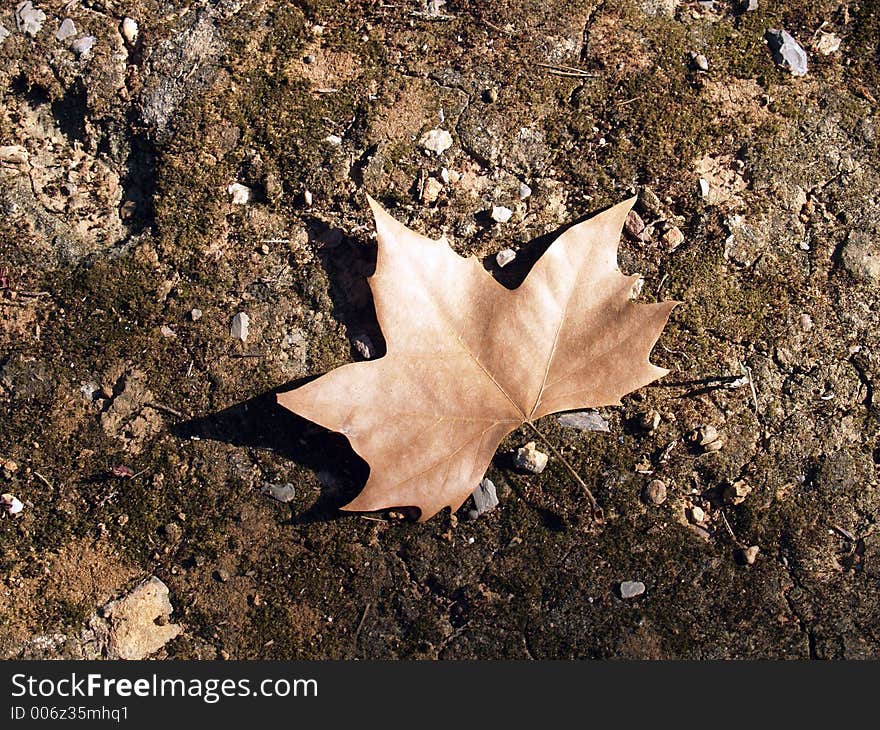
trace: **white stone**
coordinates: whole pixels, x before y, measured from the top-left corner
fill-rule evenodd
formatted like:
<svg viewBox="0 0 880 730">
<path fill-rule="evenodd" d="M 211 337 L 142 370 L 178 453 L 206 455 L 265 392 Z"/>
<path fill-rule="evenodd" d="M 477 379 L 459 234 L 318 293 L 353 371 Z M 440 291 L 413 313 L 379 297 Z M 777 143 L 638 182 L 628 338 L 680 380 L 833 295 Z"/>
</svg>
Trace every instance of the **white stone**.
<svg viewBox="0 0 880 730">
<path fill-rule="evenodd" d="M 533 441 L 527 443 L 522 447 L 518 449 L 515 455 L 515 464 L 516 468 L 538 474 L 544 470 L 548 461 L 548 455 L 537 450 L 535 442 Z"/>
<path fill-rule="evenodd" d="M 0 23 L 0 42 L 4 41 L 9 35 L 10 34 L 8 30 Z"/>
<path fill-rule="evenodd" d="M 645 593 L 646 588 L 644 583 L 640 581 L 624 581 L 619 585 L 621 597 L 625 599 L 628 599 L 636 597 Z"/>
<path fill-rule="evenodd" d="M 232 204 L 241 205 L 247 204 L 249 202 L 251 194 L 251 190 L 246 186 L 239 183 L 233 183 L 228 186 L 227 191 L 231 198 Z"/>
<path fill-rule="evenodd" d="M 452 146 L 453 142 L 452 136 L 448 131 L 441 129 L 432 129 L 425 133 L 421 138 L 419 143 L 421 147 L 438 155 L 441 154 Z"/>
<path fill-rule="evenodd" d="M 0 505 L 6 514 L 15 515 L 21 512 L 24 507 L 23 503 L 16 497 L 11 494 L 8 493 L 0 495 Z"/>
<path fill-rule="evenodd" d="M 230 337 L 234 339 L 238 339 L 245 343 L 249 335 L 249 328 L 250 320 L 248 315 L 244 312 L 238 312 L 232 319 L 230 330 Z"/>
<path fill-rule="evenodd" d="M 700 197 L 704 198 L 708 197 L 710 189 L 709 182 L 704 178 L 699 178 L 698 185 L 699 183 L 699 187 Z"/>
<path fill-rule="evenodd" d="M 203 315 L 203 311 L 198 308 L 193 308 L 190 313 L 191 320 L 194 322 L 200 320 Z"/>
<path fill-rule="evenodd" d="M 87 36 L 83 36 L 74 40 L 70 47 L 79 57 L 86 57 L 91 51 L 96 41 L 94 36 L 89 35 Z"/>
<path fill-rule="evenodd" d="M 24 0 L 16 5 L 16 24 L 19 31 L 35 37 L 36 33 L 40 31 L 43 23 L 46 19 L 46 15 L 42 10 L 35 8 L 30 0 Z"/>
<path fill-rule="evenodd" d="M 510 209 L 503 206 L 493 206 L 491 213 L 492 220 L 499 223 L 507 223 L 513 215 L 513 211 Z"/>
<path fill-rule="evenodd" d="M 323 140 L 332 146 L 340 146 L 342 143 L 342 138 L 337 135 L 329 135 Z"/>
<path fill-rule="evenodd" d="M 74 22 L 71 18 L 65 18 L 60 25 L 55 34 L 56 40 L 63 41 L 77 34 L 77 31 Z"/>
<path fill-rule="evenodd" d="M 498 266 L 503 268 L 514 260 L 516 256 L 516 252 L 508 248 L 500 250 L 496 255 L 496 262 Z"/>
<path fill-rule="evenodd" d="M 839 50 L 841 43 L 841 38 L 833 33 L 827 33 L 823 32 L 818 40 L 815 44 L 815 50 L 822 55 L 831 55 Z"/>
<path fill-rule="evenodd" d="M 121 27 L 121 32 L 126 41 L 130 44 L 132 44 L 136 41 L 139 31 L 138 23 L 133 19 L 129 17 L 125 17 L 122 22 Z"/>
<path fill-rule="evenodd" d="M 429 204 L 436 201 L 444 189 L 443 184 L 435 178 L 429 176 L 424 184 L 422 192 L 422 201 Z"/>
<path fill-rule="evenodd" d="M 307 207 L 311 207 L 313 203 L 313 195 L 310 190 L 305 190 L 303 194 L 303 198 L 304 202 Z"/>
<path fill-rule="evenodd" d="M 519 183 L 519 196 L 520 200 L 524 200 L 528 198 L 532 195 L 532 190 L 529 186 L 524 183 Z"/>
<path fill-rule="evenodd" d="M 365 334 L 354 336 L 352 343 L 357 352 L 366 360 L 372 359 L 375 355 L 375 347 L 370 337 Z"/>
</svg>

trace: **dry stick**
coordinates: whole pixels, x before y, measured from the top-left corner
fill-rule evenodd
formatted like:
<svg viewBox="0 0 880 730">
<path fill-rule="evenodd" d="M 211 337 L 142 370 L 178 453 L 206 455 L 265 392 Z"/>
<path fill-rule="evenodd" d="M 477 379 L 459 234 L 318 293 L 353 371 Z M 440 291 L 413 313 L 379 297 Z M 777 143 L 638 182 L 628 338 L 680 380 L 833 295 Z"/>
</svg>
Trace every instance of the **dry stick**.
<svg viewBox="0 0 880 730">
<path fill-rule="evenodd" d="M 593 515 L 598 521 L 601 521 L 602 511 L 597 502 L 590 489 L 577 472 L 564 456 L 560 453 L 543 433 L 539 431 L 532 421 L 528 420 L 526 422 L 531 429 L 535 432 L 542 441 L 560 461 L 567 469 L 584 491 L 589 501 Z"/>
</svg>

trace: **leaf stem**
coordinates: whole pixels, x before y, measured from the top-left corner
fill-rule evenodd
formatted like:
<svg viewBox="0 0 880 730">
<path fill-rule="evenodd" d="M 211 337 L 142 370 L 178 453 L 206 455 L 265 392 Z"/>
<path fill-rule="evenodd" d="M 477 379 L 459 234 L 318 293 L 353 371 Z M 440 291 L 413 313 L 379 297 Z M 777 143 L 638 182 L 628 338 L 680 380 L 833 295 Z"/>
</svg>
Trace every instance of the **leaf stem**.
<svg viewBox="0 0 880 730">
<path fill-rule="evenodd" d="M 586 495 L 590 504 L 592 515 L 597 522 L 603 521 L 604 514 L 588 486 L 570 463 L 554 445 L 550 441 L 535 425 L 531 420 L 526 420 L 526 423 L 550 450 L 569 472 L 581 487 Z"/>
</svg>

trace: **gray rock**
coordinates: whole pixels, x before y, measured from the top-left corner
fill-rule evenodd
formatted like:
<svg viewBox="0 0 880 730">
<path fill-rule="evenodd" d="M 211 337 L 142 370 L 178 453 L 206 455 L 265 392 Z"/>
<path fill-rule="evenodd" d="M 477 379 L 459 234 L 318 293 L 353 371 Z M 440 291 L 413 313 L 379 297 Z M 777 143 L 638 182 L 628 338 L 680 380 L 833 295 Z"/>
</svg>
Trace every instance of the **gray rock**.
<svg viewBox="0 0 880 730">
<path fill-rule="evenodd" d="M 880 283 L 880 255 L 876 251 L 869 236 L 853 231 L 848 236 L 841 253 L 841 262 L 845 270 L 858 280 L 864 282 L 874 284 Z"/>
<path fill-rule="evenodd" d="M 145 60 L 145 64 L 149 69 L 147 80 L 140 98 L 141 116 L 146 125 L 160 136 L 164 135 L 171 119 L 181 103 L 189 95 L 195 95 L 215 78 L 214 68 L 226 46 L 219 33 L 217 22 L 229 3 L 222 2 L 193 14 L 193 19 L 188 27 L 171 35 L 153 49 Z"/>
<path fill-rule="evenodd" d="M 4 41 L 9 35 L 10 34 L 8 30 L 0 23 L 0 42 Z"/>
<path fill-rule="evenodd" d="M 562 426 L 583 431 L 588 431 L 609 432 L 610 428 L 608 422 L 595 410 L 584 411 L 568 413 L 558 416 L 558 421 Z"/>
<path fill-rule="evenodd" d="M 619 587 L 621 597 L 625 599 L 630 599 L 641 595 L 645 593 L 646 588 L 644 583 L 640 581 L 622 581 Z"/>
<path fill-rule="evenodd" d="M 56 40 L 63 41 L 73 36 L 78 32 L 73 21 L 71 18 L 65 18 L 60 25 L 55 34 Z"/>
<path fill-rule="evenodd" d="M 474 502 L 476 506 L 477 516 L 493 510 L 499 503 L 495 485 L 491 480 L 484 478 L 472 495 Z"/>
<path fill-rule="evenodd" d="M 774 60 L 778 65 L 787 70 L 794 76 L 805 76 L 808 70 L 807 53 L 793 37 L 785 30 L 770 29 L 764 34 L 769 46 Z"/>
<path fill-rule="evenodd" d="M 295 497 L 295 489 L 294 485 L 290 483 L 276 484 L 267 483 L 262 486 L 260 491 L 264 495 L 282 503 L 290 503 Z"/>
</svg>

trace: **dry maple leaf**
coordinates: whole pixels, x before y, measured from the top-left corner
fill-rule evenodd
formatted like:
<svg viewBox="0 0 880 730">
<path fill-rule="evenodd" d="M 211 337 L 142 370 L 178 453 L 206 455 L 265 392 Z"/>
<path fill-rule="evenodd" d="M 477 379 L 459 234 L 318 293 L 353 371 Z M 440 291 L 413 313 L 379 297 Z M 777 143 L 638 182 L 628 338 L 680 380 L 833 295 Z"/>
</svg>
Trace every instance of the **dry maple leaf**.
<svg viewBox="0 0 880 730">
<path fill-rule="evenodd" d="M 402 506 L 419 508 L 424 521 L 448 505 L 456 511 L 477 486 L 502 439 L 513 430 L 554 412 L 619 404 L 621 397 L 669 372 L 650 363 L 648 357 L 676 302 L 634 303 L 629 296 L 639 275 L 625 276 L 617 267 L 617 249 L 623 222 L 635 201 L 634 197 L 564 231 L 542 255 L 519 287 L 510 291 L 495 280 L 474 257 L 462 258 L 443 242 L 434 241 L 403 226 L 370 198 L 377 229 L 378 245 L 376 269 L 370 280 L 378 321 L 387 343 L 387 354 L 376 360 L 347 364 L 278 397 L 279 404 L 328 429 L 342 433 L 370 466 L 370 476 L 362 492 L 344 510 L 369 511 Z"/>
</svg>

